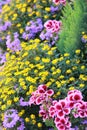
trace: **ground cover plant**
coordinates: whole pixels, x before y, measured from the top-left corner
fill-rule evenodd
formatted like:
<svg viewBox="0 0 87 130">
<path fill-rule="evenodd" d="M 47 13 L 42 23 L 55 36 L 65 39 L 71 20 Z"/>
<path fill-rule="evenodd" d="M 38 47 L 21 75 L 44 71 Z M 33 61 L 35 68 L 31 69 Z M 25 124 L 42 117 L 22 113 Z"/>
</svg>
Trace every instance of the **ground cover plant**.
<svg viewBox="0 0 87 130">
<path fill-rule="evenodd" d="M 32 0 L 9 0 L 5 1 L 1 1 L 0 8 L 0 46 L 2 50 L 0 54 L 0 65 L 3 66 L 1 71 L 0 69 L 0 123 L 3 127 L 3 130 L 86 130 L 87 128 L 87 65 L 87 23 L 86 19 L 87 15 L 87 4 L 86 0 L 81 1 L 56 0 L 34 0 L 32 3 Z"/>
</svg>

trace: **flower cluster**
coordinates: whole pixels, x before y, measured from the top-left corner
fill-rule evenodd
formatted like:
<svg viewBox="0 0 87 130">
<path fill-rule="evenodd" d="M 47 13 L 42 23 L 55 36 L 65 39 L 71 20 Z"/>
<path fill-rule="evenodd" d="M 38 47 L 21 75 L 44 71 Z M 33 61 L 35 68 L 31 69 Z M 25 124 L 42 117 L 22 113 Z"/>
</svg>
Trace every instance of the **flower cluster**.
<svg viewBox="0 0 87 130">
<path fill-rule="evenodd" d="M 6 31 L 10 26 L 11 28 L 11 22 L 7 21 L 3 24 L 5 25 L 0 25 L 0 31 Z M 1 21 L 0 20 L 0 22 L 1 22 Z"/>
<path fill-rule="evenodd" d="M 6 62 L 3 69 L 0 73 L 0 78 L 2 79 L 0 82 L 0 106 L 1 104 L 0 110 L 2 113 L 0 116 L 0 120 L 2 120 L 2 115 L 6 110 L 6 108 L 10 109 L 14 107 L 17 111 L 18 109 L 18 113 L 26 122 L 27 120 L 27 124 L 26 128 L 32 124 L 37 128 L 39 122 L 42 122 L 38 112 L 39 111 L 37 107 L 33 107 L 33 105 L 29 106 L 29 100 L 31 95 L 33 91 L 35 91 L 40 84 L 45 84 L 50 87 L 49 88 L 54 90 L 55 94 L 54 92 L 53 99 L 58 99 L 65 98 L 66 94 L 69 90 L 79 89 L 83 92 L 84 98 L 86 101 L 86 96 L 87 74 L 86 76 L 87 68 L 86 63 L 82 57 L 81 59 L 81 50 L 76 50 L 76 51 L 74 56 L 72 60 L 68 52 L 63 55 L 60 55 L 57 48 L 55 47 L 51 47 L 45 43 L 48 41 L 44 41 L 44 43 L 43 43 L 38 39 L 33 39 L 35 40 L 31 40 L 28 42 L 21 42 L 21 46 L 22 48 L 21 50 L 14 53 L 9 50 L 9 53 L 6 54 Z M 31 120 L 30 116 L 28 117 L 27 115 L 32 115 L 30 114 L 34 114 L 36 118 Z"/>
<path fill-rule="evenodd" d="M 3 126 L 8 129 L 9 128 L 13 128 L 17 125 L 18 121 L 20 125 L 17 127 L 17 130 L 24 130 L 25 126 L 24 127 L 23 119 L 22 119 L 18 116 L 18 112 L 14 109 L 10 109 L 6 111 L 4 115 L 4 117 Z"/>
<path fill-rule="evenodd" d="M 44 25 L 45 29 L 41 32 L 40 36 L 41 40 L 47 40 L 48 42 L 48 44 L 53 45 L 55 44 L 58 39 L 58 34 L 61 28 L 61 21 L 53 20 L 49 20 L 47 21 L 46 21 Z"/>
<path fill-rule="evenodd" d="M 42 31 L 43 27 L 42 20 L 39 18 L 34 21 L 32 19 L 29 23 L 29 27 L 28 24 L 25 29 L 25 31 L 22 35 L 22 38 L 26 40 L 33 39 L 34 39 L 37 34 L 38 36 L 38 33 Z"/>
<path fill-rule="evenodd" d="M 26 3 L 26 0 L 23 0 L 21 3 L 21 0 L 14 0 L 11 2 L 10 0 L 6 0 L 6 2 L 1 2 L 3 6 L 2 7 L 0 17 L 0 22 L 0 37 L 2 40 L 2 42 L 0 44 L 3 43 L 3 45 L 6 45 L 6 38 L 9 34 L 12 37 L 15 32 L 17 32 L 19 33 L 19 37 L 24 39 L 24 40 L 28 40 L 36 38 L 37 38 L 41 37 L 39 36 L 42 30 L 42 35 L 43 33 L 43 25 L 46 21 L 50 19 L 54 20 L 55 18 L 55 21 L 60 20 L 61 12 L 62 7 L 65 5 L 64 2 L 65 4 L 64 0 L 60 0 L 59 4 L 57 4 L 53 1 L 48 0 L 44 1 L 40 0 L 35 0 L 32 4 L 32 0 L 28 0 Z M 53 40 L 49 41 L 49 44 L 56 42 L 58 38 L 57 33 L 53 35 L 54 34 L 50 34 L 50 32 L 46 32 L 48 33 L 44 34 L 45 38 L 43 39 L 48 39 L 46 38 L 48 37 L 52 39 Z M 56 37 L 54 40 L 54 35 L 56 35 Z M 50 35 L 50 36 L 46 36 L 48 35 Z M 4 46 L 3 48 L 5 49 Z M 58 17 L 57 15 L 58 13 Z"/>
<path fill-rule="evenodd" d="M 55 92 L 51 89 L 48 90 L 46 85 L 40 85 L 36 91 L 32 93 L 32 97 L 31 95 L 29 102 L 30 107 L 32 104 L 35 105 L 40 105 L 40 109 L 39 113 L 43 118 L 43 120 L 45 120 L 49 118 L 49 114 L 47 108 L 49 108 L 52 101 L 52 99 L 50 98 L 54 93 Z"/>
<path fill-rule="evenodd" d="M 9 34 L 6 39 L 7 39 L 6 44 L 8 49 L 12 50 L 13 51 L 17 51 L 21 50 L 20 40 L 19 40 L 18 36 L 19 36 L 17 32 L 14 33 L 14 39 L 13 37 L 14 40 L 12 42 L 11 37 Z"/>
<path fill-rule="evenodd" d="M 51 96 L 52 96 L 54 92 L 51 89 L 47 90 L 47 87 L 44 85 L 40 85 L 36 91 L 32 93 L 32 96 L 30 97 L 29 104 L 40 105 L 40 109 L 39 112 L 45 122 L 47 118 L 49 121 L 51 117 L 53 119 L 56 126 L 58 130 L 63 130 L 70 129 L 71 127 L 71 123 L 69 119 L 69 116 L 71 112 L 75 118 L 79 118 L 77 117 L 83 118 L 87 117 L 87 102 L 85 102 L 81 99 L 83 98 L 81 92 L 78 90 L 73 90 L 69 91 L 67 97 L 64 99 L 58 101 L 56 100 L 52 100 Z"/>
</svg>

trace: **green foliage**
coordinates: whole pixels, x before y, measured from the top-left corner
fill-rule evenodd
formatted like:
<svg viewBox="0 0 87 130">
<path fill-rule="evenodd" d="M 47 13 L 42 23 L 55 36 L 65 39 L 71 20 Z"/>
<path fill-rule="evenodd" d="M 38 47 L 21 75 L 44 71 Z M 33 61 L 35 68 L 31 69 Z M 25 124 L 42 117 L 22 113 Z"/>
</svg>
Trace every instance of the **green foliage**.
<svg viewBox="0 0 87 130">
<path fill-rule="evenodd" d="M 84 14 L 84 10 L 85 0 L 82 1 L 80 0 L 77 1 L 77 0 L 73 2 L 73 5 L 70 5 L 68 2 L 63 11 L 63 13 L 62 21 L 63 25 L 62 30 L 60 34 L 60 38 L 58 42 L 58 46 L 59 50 L 63 53 L 65 52 L 69 52 L 72 55 L 75 50 L 79 48 L 80 48 L 81 44 L 81 28 L 83 25 L 83 21 L 82 23 L 84 15 L 82 14 Z"/>
</svg>

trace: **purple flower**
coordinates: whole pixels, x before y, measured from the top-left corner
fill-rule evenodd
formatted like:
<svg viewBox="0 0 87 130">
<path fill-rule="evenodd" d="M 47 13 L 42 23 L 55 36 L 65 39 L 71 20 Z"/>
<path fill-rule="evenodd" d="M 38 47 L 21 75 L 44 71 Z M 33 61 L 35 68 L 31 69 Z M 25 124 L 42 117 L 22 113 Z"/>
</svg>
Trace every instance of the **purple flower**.
<svg viewBox="0 0 87 130">
<path fill-rule="evenodd" d="M 14 109 L 10 109 L 6 111 L 4 117 L 3 126 L 6 128 L 13 128 L 19 120 L 19 117 L 17 111 Z"/>
<path fill-rule="evenodd" d="M 11 22 L 10 21 L 6 21 L 5 24 L 0 26 L 0 31 L 5 31 L 9 28 L 7 27 L 11 27 Z"/>
<path fill-rule="evenodd" d="M 52 13 L 54 13 L 59 10 L 58 7 L 51 6 L 50 8 Z"/>
<path fill-rule="evenodd" d="M 14 34 L 14 38 L 18 38 L 19 35 L 18 32 L 15 32 Z"/>
<path fill-rule="evenodd" d="M 2 54 L 1 52 L 0 57 L 0 64 L 2 64 L 6 62 L 6 53 Z"/>
<path fill-rule="evenodd" d="M 58 39 L 58 32 L 53 33 L 47 30 L 46 31 L 42 31 L 40 35 L 39 36 L 41 40 L 47 40 L 49 45 L 52 46 L 55 44 Z"/>
<path fill-rule="evenodd" d="M 83 43 L 87 43 L 87 39 L 86 39 L 82 37 L 81 40 Z"/>
<path fill-rule="evenodd" d="M 87 120 L 85 120 L 80 123 L 84 124 L 87 124 Z"/>
<path fill-rule="evenodd" d="M 17 126 L 17 130 L 24 130 L 25 128 L 24 123 L 22 118 L 19 119 L 20 125 L 18 128 Z"/>
<path fill-rule="evenodd" d="M 43 27 L 42 20 L 39 18 L 34 21 L 32 20 L 31 19 L 29 27 L 28 24 L 25 28 L 25 32 L 22 34 L 22 38 L 26 40 L 33 39 L 34 39 L 37 34 L 42 31 Z"/>
<path fill-rule="evenodd" d="M 75 128 L 70 128 L 70 130 L 79 130 L 79 129 L 76 125 Z"/>
<path fill-rule="evenodd" d="M 49 130 L 55 130 L 53 128 L 49 128 Z"/>
<path fill-rule="evenodd" d="M 14 51 L 18 51 L 21 50 L 20 40 L 18 38 L 19 35 L 16 31 L 14 34 L 14 39 L 15 40 L 11 41 L 11 36 L 9 34 L 6 38 L 7 42 L 6 40 L 7 49 L 8 48 L 14 52 Z"/>
<path fill-rule="evenodd" d="M 29 105 L 29 101 L 27 102 L 23 100 L 25 99 L 21 97 L 19 103 L 20 101 L 20 106 L 28 106 Z"/>
</svg>

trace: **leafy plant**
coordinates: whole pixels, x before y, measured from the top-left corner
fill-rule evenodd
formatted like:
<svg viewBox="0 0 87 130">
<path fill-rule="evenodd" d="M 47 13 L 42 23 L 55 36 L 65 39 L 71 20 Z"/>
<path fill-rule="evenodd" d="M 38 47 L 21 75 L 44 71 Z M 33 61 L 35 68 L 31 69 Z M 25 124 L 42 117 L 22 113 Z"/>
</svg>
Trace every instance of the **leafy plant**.
<svg viewBox="0 0 87 130">
<path fill-rule="evenodd" d="M 65 53 L 63 52 L 68 52 L 72 55 L 77 48 L 80 48 L 81 44 L 81 29 L 83 25 L 84 12 L 85 8 L 84 9 L 85 1 L 85 0 L 82 1 L 78 0 L 79 1 L 74 1 L 72 5 L 71 6 L 68 2 L 63 11 L 63 17 L 61 18 L 62 20 L 63 25 L 62 28 L 60 35 L 60 40 L 58 42 L 58 47 L 60 51 L 60 52 Z"/>
</svg>

